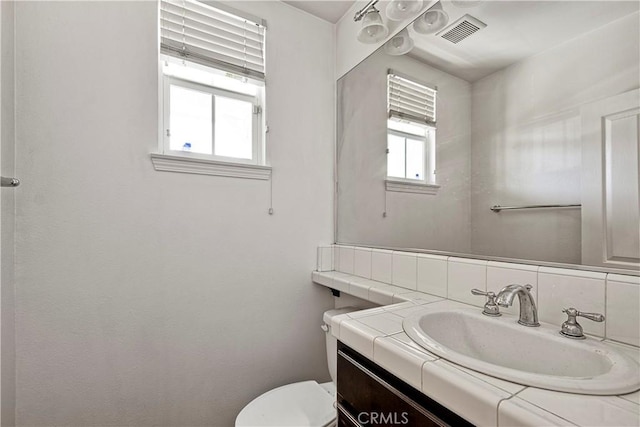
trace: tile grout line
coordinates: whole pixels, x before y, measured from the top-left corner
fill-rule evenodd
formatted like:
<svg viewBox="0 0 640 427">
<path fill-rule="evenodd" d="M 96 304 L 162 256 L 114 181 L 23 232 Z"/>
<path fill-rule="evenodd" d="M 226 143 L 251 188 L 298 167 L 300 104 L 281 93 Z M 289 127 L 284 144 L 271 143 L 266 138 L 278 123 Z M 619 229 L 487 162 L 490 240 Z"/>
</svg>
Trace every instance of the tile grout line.
<svg viewBox="0 0 640 427">
<path fill-rule="evenodd" d="M 418 257 L 416 253 L 415 258 L 415 290 L 418 291 Z"/>
<path fill-rule="evenodd" d="M 604 331 L 603 336 L 604 334 L 604 339 L 607 339 L 607 334 L 608 330 L 607 326 L 608 322 L 607 298 L 607 293 L 609 282 L 609 273 L 607 273 L 605 277 L 604 284 L 604 318 L 605 316 L 604 323 Z"/>
<path fill-rule="evenodd" d="M 521 397 L 522 400 L 535 407 L 543 411 L 561 419 L 565 421 L 574 426 L 577 426 L 577 424 L 558 414 L 550 411 L 526 399 L 522 398 Z M 519 393 L 523 392 L 529 388 L 533 388 L 531 387 L 525 387 L 525 388 L 512 396 L 512 397 L 516 397 Z"/>
<path fill-rule="evenodd" d="M 615 397 L 619 399 L 621 399 L 627 402 L 629 402 L 636 405 L 640 407 L 640 403 L 639 403 L 635 401 L 630 400 L 623 397 L 621 397 L 625 395 L 617 395 L 613 397 Z M 630 394 L 632 393 L 628 393 L 626 395 Z"/>
<path fill-rule="evenodd" d="M 372 345 L 372 362 L 376 363 L 375 362 L 376 344 L 375 344 L 377 339 L 380 338 L 377 336 L 373 338 Z"/>
<path fill-rule="evenodd" d="M 510 397 L 504 398 L 500 400 L 499 401 L 496 407 L 496 427 L 500 427 L 500 420 L 499 416 L 500 412 L 500 406 L 502 403 L 503 402 L 510 399 L 514 397 L 516 395 L 511 395 Z"/>
<path fill-rule="evenodd" d="M 499 417 L 500 411 L 499 409 L 502 402 L 509 400 L 516 396 L 528 388 L 530 388 L 525 386 L 523 389 L 518 391 L 510 396 L 506 398 L 501 399 L 498 403 L 496 407 L 496 427 L 500 427 Z"/>
<path fill-rule="evenodd" d="M 484 280 L 485 287 L 484 291 L 487 292 L 488 290 L 488 271 L 489 265 L 488 261 L 485 265 L 485 282 Z"/>
<path fill-rule="evenodd" d="M 393 278 L 394 262 L 394 251 L 392 251 L 390 255 L 391 257 L 391 265 L 390 278 L 391 284 L 395 286 Z"/>
<path fill-rule="evenodd" d="M 449 299 L 450 299 L 449 294 L 449 290 L 450 272 L 450 259 L 452 257 L 450 257 L 448 258 L 447 259 L 447 281 L 446 298 Z"/>
</svg>

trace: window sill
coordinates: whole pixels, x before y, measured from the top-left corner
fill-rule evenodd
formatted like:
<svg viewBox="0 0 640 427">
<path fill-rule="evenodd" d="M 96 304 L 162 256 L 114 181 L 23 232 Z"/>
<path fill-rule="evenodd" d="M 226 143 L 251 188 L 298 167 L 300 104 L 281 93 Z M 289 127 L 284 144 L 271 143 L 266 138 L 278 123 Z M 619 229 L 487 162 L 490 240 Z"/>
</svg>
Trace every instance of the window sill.
<svg viewBox="0 0 640 427">
<path fill-rule="evenodd" d="M 412 193 L 423 194 L 436 195 L 440 189 L 439 185 L 405 181 L 401 180 L 391 180 L 387 179 L 385 182 L 386 191 L 399 192 Z"/>
<path fill-rule="evenodd" d="M 151 160 L 156 171 L 161 171 L 231 177 L 248 179 L 269 180 L 271 176 L 272 167 L 268 166 L 223 162 L 211 160 L 182 157 L 183 156 L 168 155 L 157 153 L 150 154 Z"/>
</svg>

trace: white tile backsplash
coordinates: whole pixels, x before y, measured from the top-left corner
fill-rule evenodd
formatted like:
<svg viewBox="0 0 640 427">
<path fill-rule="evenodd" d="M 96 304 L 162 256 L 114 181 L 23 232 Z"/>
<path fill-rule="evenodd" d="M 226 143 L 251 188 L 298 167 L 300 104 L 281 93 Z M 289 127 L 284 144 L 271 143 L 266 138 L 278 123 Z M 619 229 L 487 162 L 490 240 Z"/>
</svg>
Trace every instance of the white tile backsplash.
<svg viewBox="0 0 640 427">
<path fill-rule="evenodd" d="M 417 272 L 416 265 L 417 259 L 415 254 L 404 252 L 393 252 L 392 263 L 392 284 L 401 287 L 413 290 L 416 290 L 416 284 Z"/>
<path fill-rule="evenodd" d="M 625 280 L 625 276 L 613 275 L 608 275 L 606 287 L 606 338 L 638 346 L 640 346 L 640 287 L 639 278 L 629 276 L 624 282 L 611 279 Z"/>
<path fill-rule="evenodd" d="M 318 248 L 317 255 L 318 259 L 317 264 L 317 271 L 323 272 L 330 271 L 334 270 L 333 255 L 334 250 L 332 246 L 320 246 Z"/>
<path fill-rule="evenodd" d="M 538 311 L 540 321 L 560 325 L 565 321 L 567 316 L 561 310 L 572 307 L 584 312 L 592 312 L 605 314 L 605 273 L 588 272 L 576 270 L 540 267 L 538 277 Z M 599 336 L 604 337 L 605 327 L 604 323 L 595 322 L 579 317 L 578 322 L 582 325 L 584 332 Z M 573 276 L 571 272 L 577 272 Z"/>
<path fill-rule="evenodd" d="M 607 280 L 625 283 L 634 284 L 638 286 L 640 286 L 640 276 L 621 275 L 617 274 L 608 274 L 607 276 Z"/>
<path fill-rule="evenodd" d="M 313 272 L 312 273 L 312 282 L 320 284 L 328 287 L 332 287 L 331 286 L 332 279 L 327 277 L 326 276 L 326 275 L 319 274 L 319 272 L 315 271 Z M 329 273 L 327 274 L 331 274 L 333 273 Z"/>
<path fill-rule="evenodd" d="M 367 248 L 360 248 L 356 247 L 354 250 L 354 273 L 355 275 L 369 279 L 371 279 L 372 255 L 371 249 Z"/>
<path fill-rule="evenodd" d="M 396 287 L 389 285 L 381 285 L 379 286 L 371 287 L 369 290 L 369 301 L 382 305 L 388 305 L 393 303 L 393 297 L 396 292 Z"/>
<path fill-rule="evenodd" d="M 605 323 L 598 323 L 585 319 L 578 319 L 585 333 L 640 347 L 640 276 L 609 274 L 585 270 L 579 270 L 435 255 L 338 245 L 317 247 L 317 271 L 311 276 L 315 282 L 349 293 L 349 289 L 360 298 L 384 305 L 405 301 L 417 302 L 419 297 L 428 298 L 432 295 L 482 307 L 486 299 L 470 294 L 473 288 L 497 292 L 508 284 L 532 284 L 540 321 L 560 326 L 566 318 L 561 309 L 573 307 L 585 312 L 595 312 L 605 314 Z M 502 312 L 518 315 L 519 306 L 515 302 L 511 308 L 501 308 Z"/>
<path fill-rule="evenodd" d="M 449 258 L 448 263 L 448 291 L 447 298 L 481 307 L 485 304 L 485 297 L 471 295 L 471 290 L 475 288 L 486 291 L 486 281 L 487 261 L 473 260 L 458 258 Z"/>
<path fill-rule="evenodd" d="M 372 255 L 371 278 L 374 280 L 391 284 L 392 282 L 392 262 L 393 252 L 388 250 L 383 250 L 373 249 L 371 255 Z"/>
<path fill-rule="evenodd" d="M 423 254 L 418 254 L 417 259 L 417 290 L 423 292 L 443 297 L 447 297 L 447 272 L 448 268 L 447 263 L 448 257 Z"/>
<path fill-rule="evenodd" d="M 356 277 L 350 280 L 349 287 L 349 293 L 354 296 L 364 299 L 368 299 L 369 294 L 369 290 L 373 282 L 368 279 Z"/>
<path fill-rule="evenodd" d="M 350 246 L 337 246 L 337 265 L 336 269 L 341 272 L 349 274 L 354 274 L 354 247 Z"/>
<path fill-rule="evenodd" d="M 567 268 L 562 268 L 548 267 L 540 266 L 538 271 L 549 274 L 562 275 L 574 277 L 590 278 L 595 279 L 601 279 L 605 277 L 606 273 L 599 272 L 586 270 L 578 270 Z"/>
<path fill-rule="evenodd" d="M 333 272 L 331 287 L 336 290 L 344 292 L 349 292 L 350 287 L 349 283 L 351 279 L 351 276 L 345 273 L 339 272 Z"/>
</svg>

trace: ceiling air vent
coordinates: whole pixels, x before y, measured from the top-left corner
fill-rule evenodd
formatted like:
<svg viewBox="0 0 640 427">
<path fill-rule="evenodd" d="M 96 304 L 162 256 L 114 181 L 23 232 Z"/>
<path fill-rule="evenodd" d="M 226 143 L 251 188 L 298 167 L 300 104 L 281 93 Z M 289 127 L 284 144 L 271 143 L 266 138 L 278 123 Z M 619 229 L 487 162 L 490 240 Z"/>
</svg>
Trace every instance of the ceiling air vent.
<svg viewBox="0 0 640 427">
<path fill-rule="evenodd" d="M 456 44 L 470 36 L 486 26 L 486 24 L 467 14 L 462 17 L 446 28 L 437 34 L 443 38 L 455 44 Z"/>
</svg>

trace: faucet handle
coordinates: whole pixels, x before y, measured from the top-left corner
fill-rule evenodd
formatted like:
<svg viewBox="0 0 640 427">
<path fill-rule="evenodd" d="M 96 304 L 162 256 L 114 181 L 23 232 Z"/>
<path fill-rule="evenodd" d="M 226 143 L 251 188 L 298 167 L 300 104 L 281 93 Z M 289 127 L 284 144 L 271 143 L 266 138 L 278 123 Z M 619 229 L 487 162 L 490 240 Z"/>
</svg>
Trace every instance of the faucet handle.
<svg viewBox="0 0 640 427">
<path fill-rule="evenodd" d="M 584 317 L 590 320 L 597 322 L 602 322 L 605 320 L 605 316 L 603 314 L 597 313 L 587 313 L 578 311 L 577 316 L 582 317 Z"/>
<path fill-rule="evenodd" d="M 573 307 L 561 310 L 568 315 L 568 319 L 562 324 L 560 333 L 567 337 L 575 339 L 585 339 L 582 326 L 576 320 L 577 317 L 583 317 L 598 322 L 602 322 L 605 320 L 605 316 L 599 313 L 591 313 L 581 312 Z"/>
<path fill-rule="evenodd" d="M 471 292 L 474 295 L 486 296 L 487 300 L 484 306 L 482 313 L 485 315 L 495 317 L 501 316 L 501 313 L 499 311 L 499 307 L 496 303 L 495 298 L 496 300 L 496 294 L 493 292 L 487 292 L 477 289 L 472 289 Z"/>
</svg>

